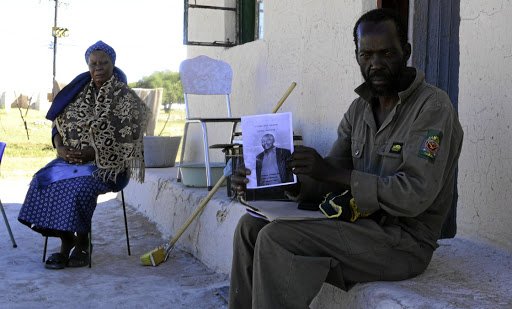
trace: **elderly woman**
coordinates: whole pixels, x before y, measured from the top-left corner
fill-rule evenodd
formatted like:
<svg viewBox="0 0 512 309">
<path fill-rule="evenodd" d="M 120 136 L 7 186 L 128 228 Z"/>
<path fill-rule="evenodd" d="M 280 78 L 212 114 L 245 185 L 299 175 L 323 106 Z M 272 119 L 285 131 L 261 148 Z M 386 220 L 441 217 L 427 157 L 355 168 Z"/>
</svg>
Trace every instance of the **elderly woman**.
<svg viewBox="0 0 512 309">
<path fill-rule="evenodd" d="M 35 174 L 18 217 L 19 221 L 45 236 L 59 237 L 61 241 L 60 252 L 51 254 L 45 264 L 45 268 L 58 269 L 66 267 L 81 267 L 89 264 L 88 243 L 88 233 L 91 228 L 91 221 L 97 202 L 98 195 L 122 190 L 127 184 L 130 176 L 140 182 L 144 180 L 143 137 L 149 115 L 149 111 L 145 104 L 127 85 L 126 77 L 122 71 L 115 66 L 116 52 L 101 40 L 87 49 L 85 56 L 90 71 L 79 75 L 57 95 L 47 115 L 48 119 L 54 121 L 52 136 L 52 142 L 57 151 L 57 158 Z"/>
</svg>

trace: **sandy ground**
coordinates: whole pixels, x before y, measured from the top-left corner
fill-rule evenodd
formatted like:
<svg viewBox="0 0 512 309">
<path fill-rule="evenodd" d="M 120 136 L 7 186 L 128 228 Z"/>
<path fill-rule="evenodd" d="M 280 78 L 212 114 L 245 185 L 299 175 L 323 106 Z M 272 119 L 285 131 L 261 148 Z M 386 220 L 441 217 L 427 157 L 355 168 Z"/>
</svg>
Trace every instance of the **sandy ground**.
<svg viewBox="0 0 512 309">
<path fill-rule="evenodd" d="M 9 181 L 0 179 L 0 198 L 3 204 L 18 247 L 13 249 L 4 221 L 0 218 L 0 308 L 170 308 L 174 309 L 189 308 L 213 309 L 220 308 L 227 308 L 226 293 L 229 284 L 227 276 L 211 271 L 189 254 L 175 248 L 167 261 L 155 267 L 141 265 L 140 256 L 166 242 L 153 224 L 127 204 L 127 211 L 131 250 L 131 256 L 127 256 L 127 250 L 121 203 L 114 199 L 115 195 L 109 194 L 101 196 L 93 218 L 92 238 L 94 247 L 92 259 L 92 268 L 68 268 L 60 270 L 46 270 L 42 261 L 44 238 L 17 221 L 17 216 L 27 190 L 28 180 Z M 60 243 L 57 239 L 49 238 L 47 255 L 57 251 Z"/>
</svg>

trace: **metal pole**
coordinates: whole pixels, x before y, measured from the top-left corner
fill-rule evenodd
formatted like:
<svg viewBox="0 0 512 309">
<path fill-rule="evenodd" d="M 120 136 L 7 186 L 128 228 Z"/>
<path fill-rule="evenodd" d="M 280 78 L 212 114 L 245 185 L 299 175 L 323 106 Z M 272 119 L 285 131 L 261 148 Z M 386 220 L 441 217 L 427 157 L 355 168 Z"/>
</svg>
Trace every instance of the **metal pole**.
<svg viewBox="0 0 512 309">
<path fill-rule="evenodd" d="M 54 38 L 54 42 L 53 49 L 54 50 L 53 55 L 53 82 L 55 82 L 56 76 L 56 62 L 57 44 L 57 37 L 54 32 L 53 34 Z M 56 29 L 57 25 L 58 4 L 58 0 L 55 0 L 55 5 L 54 24 L 54 29 Z M 53 88 L 53 83 L 52 86 Z"/>
</svg>

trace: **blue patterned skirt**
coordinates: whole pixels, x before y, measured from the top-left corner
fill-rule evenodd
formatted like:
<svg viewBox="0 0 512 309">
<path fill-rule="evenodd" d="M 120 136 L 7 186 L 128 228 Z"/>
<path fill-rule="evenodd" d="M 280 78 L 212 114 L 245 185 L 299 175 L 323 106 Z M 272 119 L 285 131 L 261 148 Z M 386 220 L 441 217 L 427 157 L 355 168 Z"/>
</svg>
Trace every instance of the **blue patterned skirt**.
<svg viewBox="0 0 512 309">
<path fill-rule="evenodd" d="M 97 167 L 90 165 L 75 165 L 67 163 L 62 158 L 57 158 L 49 163 L 35 174 L 33 178 L 18 217 L 19 221 L 45 236 L 57 236 L 55 231 L 65 231 L 83 233 L 88 233 L 91 228 L 91 221 L 97 202 L 97 196 L 112 191 L 117 192 L 122 190 L 129 183 L 129 178 L 126 172 L 118 175 L 116 184 L 110 180 L 106 183 L 92 176 Z"/>
<path fill-rule="evenodd" d="M 19 221 L 45 236 L 56 236 L 54 230 L 84 233 L 88 233 L 91 228 L 91 222 L 93 214 L 97 204 L 97 199 L 98 195 L 112 191 L 112 188 L 102 181 L 91 176 L 84 176 L 80 177 L 72 178 L 57 181 L 44 186 L 39 186 L 35 177 L 31 183 L 18 217 Z"/>
</svg>

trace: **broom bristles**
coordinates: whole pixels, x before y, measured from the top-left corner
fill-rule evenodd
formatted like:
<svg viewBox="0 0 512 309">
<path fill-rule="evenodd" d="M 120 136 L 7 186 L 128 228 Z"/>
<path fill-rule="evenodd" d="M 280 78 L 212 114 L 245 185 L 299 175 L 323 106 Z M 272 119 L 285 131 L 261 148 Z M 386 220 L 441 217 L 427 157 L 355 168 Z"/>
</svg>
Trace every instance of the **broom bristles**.
<svg viewBox="0 0 512 309">
<path fill-rule="evenodd" d="M 163 262 L 165 260 L 166 252 L 164 248 L 165 247 L 158 247 L 140 257 L 141 261 L 144 266 L 156 266 Z"/>
</svg>

